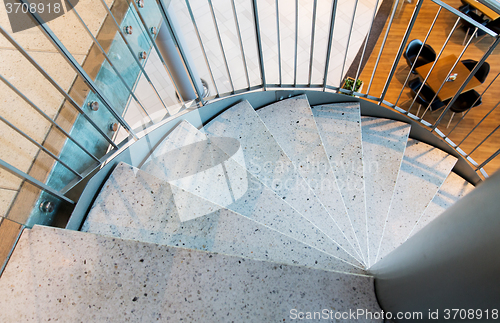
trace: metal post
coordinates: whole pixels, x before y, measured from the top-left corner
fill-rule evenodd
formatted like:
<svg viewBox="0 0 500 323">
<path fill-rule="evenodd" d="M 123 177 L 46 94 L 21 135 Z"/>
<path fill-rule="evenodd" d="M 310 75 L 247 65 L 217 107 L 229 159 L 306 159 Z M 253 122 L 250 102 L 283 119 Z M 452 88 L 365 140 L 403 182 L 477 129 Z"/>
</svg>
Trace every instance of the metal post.
<svg viewBox="0 0 500 323">
<path fill-rule="evenodd" d="M 497 150 L 497 151 L 488 158 L 475 169 L 476 172 L 480 169 L 487 165 L 488 163 L 499 155 L 500 155 L 500 149 Z"/>
<path fill-rule="evenodd" d="M 65 130 L 51 118 L 42 110 L 39 108 L 13 85 L 0 74 L 0 79 L 19 96 L 36 111 L 69 139 L 74 143 L 88 155 L 93 159 L 98 162 L 100 160 L 91 153 L 82 145 L 77 141 Z"/>
<path fill-rule="evenodd" d="M 97 46 L 108 63 L 129 93 L 129 94 L 138 104 L 144 112 L 149 119 L 152 124 L 154 122 L 145 108 L 128 85 L 122 76 L 114 65 L 109 58 L 106 52 L 101 45 L 94 36 L 77 11 L 76 8 L 72 8 L 72 10 L 88 34 L 92 39 L 94 44 Z"/>
<path fill-rule="evenodd" d="M 414 98 L 407 111 L 408 113 L 411 109 L 422 89 L 427 80 L 430 76 L 434 68 L 442 54 L 450 39 L 456 29 L 457 28 L 460 21 L 460 17 L 459 19 L 458 17 L 453 27 L 447 37 L 440 50 L 429 71 L 424 79 L 422 83 L 422 85 L 417 92 Z M 423 114 L 421 118 L 422 119 L 425 115 L 427 111 L 427 109 L 426 109 Z"/>
<path fill-rule="evenodd" d="M 459 316 L 453 318 L 453 309 L 474 309 L 474 315 L 479 309 L 484 321 L 492 320 L 492 309 L 498 310 L 500 302 L 500 249 L 500 216 L 500 172 L 497 172 L 460 200 L 388 255 L 371 267 L 370 271 L 375 277 L 375 287 L 378 300 L 385 312 L 422 313 L 424 321 L 443 322 L 448 318 L 455 322 Z M 488 310 L 489 319 L 486 319 L 486 310 Z"/>
<path fill-rule="evenodd" d="M 355 78 L 354 84 L 358 84 L 357 83 L 360 73 L 361 68 L 364 58 L 364 54 L 365 56 L 368 41 L 371 34 L 372 29 L 377 12 L 379 0 L 377 0 L 375 4 L 374 10 L 369 30 L 368 31 L 366 38 L 364 42 L 362 54 L 360 59 Z"/>
<path fill-rule="evenodd" d="M 62 89 L 59 85 L 24 49 L 24 48 L 17 43 L 0 25 L 0 33 L 21 53 L 45 78 L 49 83 L 53 85 L 56 89 L 69 103 L 72 106 L 94 127 L 95 130 L 100 133 L 103 138 L 112 146 L 116 149 L 119 147 L 108 137 L 82 109 L 67 92 Z"/>
<path fill-rule="evenodd" d="M 295 0 L 295 29 L 294 50 L 294 68 L 293 85 L 296 86 L 297 84 L 297 67 L 298 61 L 297 63 L 298 55 L 298 33 L 299 15 L 298 8 L 299 8 L 298 4 L 298 0 Z"/>
<path fill-rule="evenodd" d="M 280 17 L 279 8 L 279 0 L 275 0 L 276 10 L 276 16 L 277 36 L 277 41 L 278 59 L 279 79 L 279 84 L 281 87 L 282 83 L 282 76 L 281 57 L 281 53 L 280 34 L 280 22 L 279 15 Z"/>
<path fill-rule="evenodd" d="M 185 107 L 185 104 L 181 97 L 179 90 L 177 85 L 172 77 L 172 74 L 170 70 L 166 64 L 162 56 L 158 55 L 166 71 L 169 78 L 175 89 L 175 91 L 182 104 L 182 109 L 186 108 Z M 129 5 L 131 4 L 134 8 L 141 22 L 146 30 L 147 30 L 151 27 L 147 25 L 145 20 L 140 12 L 140 11 L 136 2 L 136 1 L 132 0 L 128 0 Z M 157 52 L 158 53 L 160 53 L 159 49 L 156 44 L 155 42 L 155 38 L 152 36 L 150 32 L 146 32 L 151 43 Z M 167 111 L 167 116 L 171 115 L 170 114 L 170 113 L 166 107 L 164 106 Z"/>
<path fill-rule="evenodd" d="M 203 98 L 203 92 L 197 83 L 201 81 L 196 71 L 190 63 L 190 55 L 184 50 L 188 47 L 183 46 L 180 34 L 176 32 L 176 19 L 171 17 L 176 16 L 170 14 L 168 9 L 161 0 L 156 0 L 157 4 L 164 19 L 157 38 L 157 44 L 162 52 L 162 47 L 159 42 L 164 37 L 160 37 L 161 30 L 166 31 L 168 35 L 165 35 L 165 40 L 168 41 L 168 37 L 170 38 L 174 47 L 172 47 L 172 51 L 177 50 L 181 58 L 180 64 L 175 68 L 183 67 L 188 74 L 190 83 L 202 105 L 206 104 Z M 179 84 L 175 78 L 176 72 L 172 70 L 173 66 L 171 68 L 172 74 L 181 92 L 184 85 Z"/>
<path fill-rule="evenodd" d="M 67 164 L 43 146 L 24 132 L 15 126 L 7 120 L 1 116 L 0 115 L 0 120 L 8 126 L 13 130 L 29 141 L 47 154 L 66 168 L 80 179 L 84 178 L 76 171 Z"/>
<path fill-rule="evenodd" d="M 422 45 L 419 50 L 416 56 L 418 58 L 420 55 L 422 50 L 423 50 L 426 43 L 432 31 L 437 20 L 442 9 L 440 6 L 431 25 L 426 35 L 426 36 L 422 42 Z M 406 86 L 412 74 L 412 72 L 415 68 L 416 62 L 417 64 L 418 59 L 415 59 L 409 71 L 401 90 L 396 101 L 394 104 L 396 107 Z"/>
<path fill-rule="evenodd" d="M 343 63 L 342 66 L 340 77 L 340 84 L 344 78 L 343 75 L 347 58 L 348 51 L 353 29 L 356 12 L 358 4 L 358 0 L 355 0 L 351 22 L 348 36 L 346 46 Z M 354 83 L 352 89 L 350 89 L 354 92 L 356 85 L 356 83 Z"/>
<path fill-rule="evenodd" d="M 332 3 L 331 15 L 330 20 L 330 26 L 328 42 L 327 47 L 327 52 L 326 57 L 324 74 L 323 83 L 323 91 L 327 90 L 326 89 L 326 86 L 328 74 L 329 64 L 330 60 L 331 50 L 333 38 L 334 29 L 336 12 L 337 4 L 338 0 L 333 0 Z"/>
<path fill-rule="evenodd" d="M 166 105 L 149 76 L 146 72 L 143 66 L 139 60 L 137 53 L 134 50 L 129 43 L 126 36 L 122 30 L 116 19 L 112 13 L 105 0 L 101 0 L 101 2 L 104 7 L 114 23 L 117 29 L 118 34 L 120 35 L 122 39 L 129 51 L 134 60 L 146 79 L 151 87 L 155 93 L 160 102 L 163 104 L 164 108 L 168 111 L 167 105 Z"/>
<path fill-rule="evenodd" d="M 193 13 L 190 5 L 189 0 L 185 0 L 186 6 L 188 10 L 191 20 L 199 42 L 201 48 L 204 56 L 204 59 L 210 73 L 211 79 L 216 91 L 216 95 L 218 96 L 220 94 L 218 90 L 216 82 L 214 78 L 212 70 L 209 62 L 203 42 Z"/>
<path fill-rule="evenodd" d="M 252 0 L 252 5 L 253 13 L 255 28 L 256 40 L 259 57 L 259 65 L 261 74 L 262 84 L 265 91 L 266 89 L 266 83 L 264 66 L 262 44 L 260 35 L 260 27 L 258 15 L 257 0 Z"/>
<path fill-rule="evenodd" d="M 212 1 L 211 0 L 207 0 L 208 2 L 213 21 L 218 41 L 223 59 L 228 77 L 229 78 L 229 82 L 231 86 L 232 91 L 230 92 L 234 93 L 235 90 L 228 64 L 227 60 L 226 55 L 220 34 L 220 32 L 215 14 L 213 7 Z"/>
<path fill-rule="evenodd" d="M 405 49 L 405 46 L 407 42 L 420 10 L 424 0 L 419 0 L 416 5 L 410 21 L 407 27 L 406 31 L 399 47 L 399 49 L 388 76 L 381 95 L 380 100 L 378 104 L 380 105 L 384 99 L 389 87 L 395 72 L 398 64 Z"/>
<path fill-rule="evenodd" d="M 46 191 L 46 192 L 51 194 L 58 198 L 63 200 L 73 205 L 75 202 L 69 199 L 57 191 L 27 174 L 14 167 L 3 160 L 0 159 L 0 168 L 2 168 L 16 176 L 22 179 L 27 181 L 31 184 L 42 190 Z"/>
<path fill-rule="evenodd" d="M 480 100 L 490 87 L 500 75 L 500 73 L 498 73 L 495 77 L 481 94 L 477 100 L 472 104 L 472 108 L 475 105 L 478 100 Z M 447 137 L 451 136 L 450 135 L 467 115 L 471 110 L 472 109 L 468 109 L 465 113 L 455 125 L 449 132 L 446 136 Z M 485 118 L 498 106 L 498 102 L 497 105 L 486 115 L 485 116 L 469 133 L 466 137 L 475 130 L 484 119 Z M 457 145 L 457 148 L 463 141 L 462 139 L 462 142 Z M 466 139 L 465 137 L 464 140 Z"/>
<path fill-rule="evenodd" d="M 160 55 L 165 62 L 172 75 L 173 80 L 178 86 L 180 97 L 185 101 L 194 100 L 197 98 L 196 93 L 191 85 L 191 81 L 183 66 L 181 58 L 178 54 L 175 44 L 164 21 L 163 20 L 155 41 Z M 200 81 L 200 93 L 202 88 L 201 82 L 198 76 L 195 79 Z M 198 75 L 197 74 L 193 69 L 193 75 Z"/>
<path fill-rule="evenodd" d="M 310 57 L 309 66 L 308 83 L 309 87 L 311 85 L 312 73 L 313 64 L 314 52 L 315 31 L 316 24 L 317 6 L 317 0 L 314 0 L 313 5 L 312 27 L 311 36 Z"/>
<path fill-rule="evenodd" d="M 95 84 L 88 74 L 74 58 L 72 54 L 68 51 L 62 43 L 55 35 L 42 18 L 37 14 L 39 13 L 29 11 L 32 18 L 39 24 L 40 28 L 46 36 L 49 41 L 53 44 L 66 60 L 84 81 L 87 85 L 96 95 L 115 119 L 137 140 L 138 138 L 130 126 L 124 119 L 112 106 L 110 101 L 106 98 L 102 92 Z M 18 0 L 28 5 L 29 5 L 29 1 L 25 0 Z"/>
<path fill-rule="evenodd" d="M 401 0 L 396 0 L 393 4 L 393 8 L 385 34 L 378 54 L 374 68 L 372 72 L 371 79 L 370 79 L 366 93 L 368 95 L 370 90 L 377 67 L 386 42 L 392 25 L 399 1 L 403 1 Z"/>
<path fill-rule="evenodd" d="M 479 61 L 474 68 L 469 74 L 467 78 L 460 87 L 457 92 L 447 105 L 439 117 L 431 128 L 431 132 L 435 130 L 442 120 L 447 112 L 455 102 L 460 94 L 468 83 L 476 73 L 482 65 L 491 54 L 500 42 L 500 37 L 497 37 L 493 43 L 488 49 Z"/>
<path fill-rule="evenodd" d="M 244 66 L 244 69 L 248 88 L 250 88 L 250 82 L 248 72 L 248 68 L 247 64 L 243 45 L 240 28 L 237 14 L 235 5 L 234 0 L 231 0 L 232 9 L 233 13 L 234 20 L 240 47 L 240 51 L 242 56 L 242 62 Z"/>
</svg>

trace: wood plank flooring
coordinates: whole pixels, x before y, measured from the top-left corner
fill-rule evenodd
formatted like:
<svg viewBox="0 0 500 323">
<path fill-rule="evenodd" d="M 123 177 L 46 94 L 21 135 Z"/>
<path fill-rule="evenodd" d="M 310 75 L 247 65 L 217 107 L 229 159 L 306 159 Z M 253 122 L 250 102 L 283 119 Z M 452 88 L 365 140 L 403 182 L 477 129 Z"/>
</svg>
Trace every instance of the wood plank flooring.
<svg viewBox="0 0 500 323">
<path fill-rule="evenodd" d="M 404 1 L 404 4 L 394 20 L 370 88 L 369 94 L 375 96 L 381 96 L 387 75 L 391 68 L 417 1 L 413 0 L 411 4 Z M 472 129 L 496 106 L 500 98 L 500 80 L 496 80 L 482 98 L 482 105 L 472 109 L 449 136 L 454 143 L 460 143 Z M 457 20 L 456 16 L 447 10 L 442 9 L 427 42 L 438 54 Z M 468 154 L 500 124 L 500 108 L 491 113 L 476 130 L 471 133 L 460 146 Z M 430 0 L 425 0 L 408 40 L 419 39 L 423 41 L 440 7 Z M 405 60 L 402 56 L 397 66 L 395 75 L 384 99 L 395 104 L 399 95 L 409 71 Z M 475 151 L 470 156 L 480 164 L 500 148 L 500 131 L 498 131 L 489 138 Z M 479 60 L 495 39 L 489 36 L 473 38 L 470 45 L 461 58 Z M 464 30 L 458 27 L 452 34 L 448 43 L 442 53 L 442 57 L 452 54 L 459 56 L 464 48 L 462 44 L 465 34 Z M 500 72 L 500 46 L 498 46 L 487 60 L 491 67 L 490 72 L 485 82 L 475 89 L 481 94 Z M 388 21 L 360 77 L 365 83 L 364 88 L 367 89 L 388 23 Z M 447 135 L 461 118 L 461 114 L 455 115 L 449 127 L 446 128 L 452 114 L 451 110 L 445 116 L 439 128 Z M 401 107 L 407 109 L 410 105 L 412 97 L 409 88 L 405 87 L 397 104 Z M 500 155 L 484 168 L 490 175 L 500 168 Z M 442 111 L 425 114 L 424 119 L 432 123 L 436 121 Z M 458 0 L 450 0 L 446 2 L 455 8 L 463 4 Z M 415 103 L 410 112 L 416 114 L 419 105 Z M 423 113 L 421 109 L 419 116 Z"/>
</svg>

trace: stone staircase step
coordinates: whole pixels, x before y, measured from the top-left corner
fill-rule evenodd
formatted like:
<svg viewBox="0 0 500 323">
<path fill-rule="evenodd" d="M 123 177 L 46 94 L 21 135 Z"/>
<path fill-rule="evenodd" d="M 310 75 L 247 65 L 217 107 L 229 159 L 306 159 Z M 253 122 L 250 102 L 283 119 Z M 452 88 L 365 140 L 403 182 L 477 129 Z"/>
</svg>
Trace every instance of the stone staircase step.
<svg viewBox="0 0 500 323">
<path fill-rule="evenodd" d="M 449 175 L 422 215 L 418 222 L 410 233 L 409 237 L 413 236 L 417 232 L 437 217 L 453 204 L 473 190 L 474 186 L 452 171 Z"/>
<path fill-rule="evenodd" d="M 208 141 L 203 133 L 188 123 L 183 122 L 171 132 L 157 149 L 164 154 L 154 153 L 152 158 L 140 168 L 146 172 L 153 175 L 206 200 L 245 216 L 257 222 L 299 241 L 356 266 L 361 266 L 354 256 L 350 255 L 292 207 L 283 199 L 277 195 L 251 174 L 236 161 L 241 153 L 241 149 L 236 147 L 232 156 L 226 154 L 219 148 Z M 190 157 L 182 160 L 182 156 Z"/>
<path fill-rule="evenodd" d="M 356 102 L 352 103 L 340 103 L 321 105 L 312 107 L 312 111 L 325 150 L 337 180 L 341 194 L 349 216 L 353 224 L 359 244 L 367 262 L 369 258 L 368 246 L 367 219 L 365 200 L 365 186 L 363 174 L 363 151 L 362 142 L 360 108 L 359 103 Z"/>
<path fill-rule="evenodd" d="M 362 270 L 277 232 L 248 218 L 207 201 L 129 165 L 120 162 L 110 176 L 96 200 L 83 226 L 81 231 L 108 236 L 172 246 L 181 247 L 274 262 L 349 273 L 362 274 Z"/>
<path fill-rule="evenodd" d="M 292 162 L 281 148 L 247 100 L 235 105 L 218 116 L 204 127 L 205 132 L 211 139 L 215 140 L 219 137 L 229 137 L 239 140 L 243 154 L 243 160 L 235 159 L 241 166 L 246 167 L 248 171 L 287 202 L 291 206 L 314 224 L 324 233 L 352 255 L 356 255 L 356 250 L 351 246 L 333 218 L 327 211 L 299 173 Z M 233 149 L 230 142 L 226 140 L 217 142 L 218 147 L 227 153 Z"/>
<path fill-rule="evenodd" d="M 372 278 L 331 272 L 295 266 L 282 265 L 201 251 L 152 244 L 48 227 L 35 226 L 32 230 L 25 230 L 0 282 L 0 321 L 5 322 L 17 322 L 22 320 L 71 322 L 76 320 L 86 322 L 142 322 L 165 321 L 208 322 L 269 322 L 288 321 L 294 309 L 301 312 L 328 309 L 328 315 L 360 308 L 373 312 L 381 312 L 374 295 Z"/>
<path fill-rule="evenodd" d="M 363 145 L 364 174 L 365 186 L 365 199 L 367 211 L 367 223 L 369 247 L 369 265 L 375 264 L 376 259 L 376 255 L 381 240 L 386 218 L 389 210 L 391 201 L 405 150 L 411 126 L 401 122 L 381 118 L 365 117 L 361 117 L 361 121 Z"/>
<path fill-rule="evenodd" d="M 377 259 L 381 259 L 404 242 L 419 219 L 445 180 L 452 170 L 457 160 L 456 158 L 439 149 L 413 139 L 409 139 L 407 145 L 403 160 L 394 191 L 391 203 L 391 207 L 388 214 L 382 239 Z"/>
<path fill-rule="evenodd" d="M 295 165 L 300 174 L 304 178 L 330 214 L 336 221 L 351 244 L 357 249 L 360 256 L 365 262 L 365 256 L 362 251 L 342 198 L 337 181 L 335 177 L 324 148 L 309 104 L 305 95 L 295 97 L 280 101 L 257 110 L 259 116 L 287 155 Z"/>
</svg>

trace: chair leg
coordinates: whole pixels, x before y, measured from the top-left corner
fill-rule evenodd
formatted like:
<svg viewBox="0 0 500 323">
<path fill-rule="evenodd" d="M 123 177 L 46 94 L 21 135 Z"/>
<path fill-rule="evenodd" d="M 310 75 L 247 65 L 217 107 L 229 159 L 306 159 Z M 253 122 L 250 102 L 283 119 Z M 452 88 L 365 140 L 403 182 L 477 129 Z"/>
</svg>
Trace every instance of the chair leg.
<svg viewBox="0 0 500 323">
<path fill-rule="evenodd" d="M 420 111 L 421 107 L 421 106 L 419 103 L 418 109 L 416 114 L 417 118 Z"/>
<path fill-rule="evenodd" d="M 455 112 L 453 112 L 452 116 L 451 116 L 447 126 L 447 129 L 449 127 L 452 121 L 455 114 Z"/>
<path fill-rule="evenodd" d="M 462 45 L 463 47 L 465 45 L 467 37 L 469 34 L 470 28 L 468 28 L 465 34 L 465 35 Z"/>
</svg>

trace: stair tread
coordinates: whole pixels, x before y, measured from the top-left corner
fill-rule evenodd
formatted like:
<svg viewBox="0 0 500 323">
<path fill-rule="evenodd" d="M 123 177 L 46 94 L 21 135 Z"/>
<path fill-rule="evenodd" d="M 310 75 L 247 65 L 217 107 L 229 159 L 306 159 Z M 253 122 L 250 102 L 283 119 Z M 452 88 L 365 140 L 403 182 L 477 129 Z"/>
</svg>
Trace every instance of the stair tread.
<svg viewBox="0 0 500 323">
<path fill-rule="evenodd" d="M 216 146 L 205 140 L 192 143 L 190 138 L 196 141 L 207 137 L 188 122 L 183 122 L 171 132 L 158 148 L 163 154 L 155 153 L 153 158 L 140 168 L 153 175 L 206 200 L 252 219 L 294 239 L 323 251 L 330 255 L 357 266 L 362 266 L 355 258 L 342 249 L 309 221 L 294 209 L 284 200 L 264 185 L 231 157 L 226 154 Z M 184 151 L 179 155 L 189 157 L 172 164 L 172 158 L 177 159 L 177 153 L 171 153 L 181 145 L 188 148 Z M 180 174 L 184 176 L 186 167 L 191 170 L 188 177 L 178 178 Z M 187 166 L 191 162 L 196 166 Z M 235 155 L 241 154 L 240 149 Z"/>
<path fill-rule="evenodd" d="M 368 262 L 369 257 L 368 248 L 367 225 L 367 219 L 365 200 L 365 186 L 363 174 L 363 153 L 361 127 L 360 106 L 356 101 L 351 103 L 340 103 L 320 105 L 312 107 L 312 112 L 325 150 L 338 183 L 341 194 L 346 207 L 348 215 L 351 220 L 363 254 Z"/>
<path fill-rule="evenodd" d="M 380 118 L 368 117 L 362 117 L 362 131 L 365 187 L 365 198 L 367 210 L 367 221 L 369 248 L 369 265 L 374 264 L 376 260 L 376 255 L 381 240 L 386 218 L 389 211 L 391 200 L 393 194 L 411 126 L 402 122 Z"/>
<path fill-rule="evenodd" d="M 457 160 L 456 158 L 439 149 L 413 139 L 409 139 L 407 145 L 391 203 L 391 207 L 388 214 L 378 256 L 377 259 L 381 259 L 390 252 L 405 241 L 427 206 L 436 194 L 440 187 L 452 170 Z"/>
<path fill-rule="evenodd" d="M 295 165 L 301 175 L 306 181 L 328 211 L 335 219 L 352 246 L 361 252 L 360 247 L 350 220 L 335 178 L 325 151 L 309 104 L 305 95 L 301 95 L 271 104 L 256 111 L 257 113 L 283 150 Z M 359 255 L 364 258 L 363 254 Z"/>
<path fill-rule="evenodd" d="M 474 186 L 458 175 L 452 172 L 449 175 L 422 215 L 422 216 L 411 232 L 410 237 L 419 231 L 442 213 L 449 207 L 473 190 Z"/>
<path fill-rule="evenodd" d="M 291 308 L 317 310 L 325 308 L 348 312 L 353 308 L 361 308 L 376 312 L 381 311 L 375 298 L 372 278 L 331 272 L 295 266 L 282 265 L 206 252 L 152 244 L 60 229 L 36 226 L 31 230 L 25 230 L 0 282 L 0 320 L 4 322 L 15 322 L 26 319 L 39 321 L 56 320 L 68 323 L 77 319 L 88 322 L 104 321 L 131 322 L 148 321 L 206 321 L 265 322 L 277 322 L 289 317 Z"/>
<path fill-rule="evenodd" d="M 82 227 L 82 231 L 121 238 L 166 245 L 209 251 L 229 255 L 269 261 L 286 264 L 298 265 L 326 270 L 361 274 L 362 271 L 320 251 L 281 234 L 247 218 L 196 196 L 125 163 L 119 163 L 105 184 Z"/>
<path fill-rule="evenodd" d="M 252 174 L 295 209 L 319 228 L 325 234 L 354 256 L 356 252 L 349 244 L 341 230 L 299 173 L 292 162 L 281 148 L 248 101 L 243 101 L 230 108 L 203 127 L 209 138 L 228 137 L 236 139 L 240 142 L 243 155 L 242 159 L 235 159 Z M 216 143 L 225 152 L 230 151 L 232 147 L 227 146 Z"/>
</svg>

